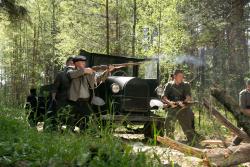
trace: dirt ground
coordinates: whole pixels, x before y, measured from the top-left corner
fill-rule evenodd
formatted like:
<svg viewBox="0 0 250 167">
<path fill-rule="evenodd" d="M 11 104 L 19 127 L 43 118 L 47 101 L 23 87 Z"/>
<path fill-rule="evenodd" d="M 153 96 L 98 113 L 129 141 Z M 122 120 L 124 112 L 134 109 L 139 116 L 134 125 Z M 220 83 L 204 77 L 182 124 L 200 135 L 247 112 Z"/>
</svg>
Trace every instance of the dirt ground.
<svg viewBox="0 0 250 167">
<path fill-rule="evenodd" d="M 153 144 L 147 144 L 149 143 L 143 141 L 144 137 L 144 135 L 142 134 L 115 134 L 115 136 L 120 137 L 128 144 L 132 147 L 134 152 L 145 152 L 149 154 L 150 156 L 155 157 L 155 155 L 156 155 L 164 166 L 173 166 L 177 167 L 179 166 L 183 167 L 200 166 L 201 160 L 201 159 L 189 156 L 187 156 L 180 152 L 158 144 L 156 146 Z"/>
<path fill-rule="evenodd" d="M 156 154 L 159 159 L 158 160 L 164 165 L 162 166 L 171 167 L 200 167 L 204 166 L 201 159 L 194 157 L 185 155 L 182 153 L 178 151 L 174 150 L 162 145 L 158 144 L 157 145 L 149 144 L 148 143 L 143 141 L 145 135 L 141 134 L 115 134 L 115 136 L 122 138 L 124 141 L 132 147 L 134 152 L 145 152 L 153 158 L 154 158 Z M 241 167 L 250 167 L 250 163 L 246 163 L 241 165 Z M 212 147 L 210 146 L 208 145 L 208 147 Z"/>
</svg>

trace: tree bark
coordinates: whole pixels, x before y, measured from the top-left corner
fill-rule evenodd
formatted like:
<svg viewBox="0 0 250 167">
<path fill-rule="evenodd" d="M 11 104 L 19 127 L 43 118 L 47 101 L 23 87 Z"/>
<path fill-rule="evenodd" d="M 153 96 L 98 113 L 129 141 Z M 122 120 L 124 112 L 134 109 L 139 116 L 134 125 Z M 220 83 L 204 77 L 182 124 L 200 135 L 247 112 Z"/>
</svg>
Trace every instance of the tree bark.
<svg viewBox="0 0 250 167">
<path fill-rule="evenodd" d="M 35 69 L 37 68 L 35 68 L 37 60 L 36 61 L 37 51 L 37 31 L 36 24 L 34 24 L 33 31 L 34 33 L 33 37 L 33 41 L 32 56 L 32 60 L 31 67 L 32 65 L 31 79 L 31 83 L 32 87 L 35 87 L 36 83 L 35 78 L 36 78 L 36 74 Z"/>
<path fill-rule="evenodd" d="M 120 30 L 119 15 L 119 0 L 116 0 L 116 18 L 115 16 L 116 24 L 116 43 L 115 54 L 118 55 L 119 55 L 121 50 L 120 37 Z"/>
<path fill-rule="evenodd" d="M 109 54 L 109 0 L 106 0 L 106 54 L 110 55 Z"/>
<path fill-rule="evenodd" d="M 136 37 L 136 27 L 137 21 L 136 23 L 137 15 L 137 4 L 136 0 L 133 0 L 133 5 L 134 3 L 133 7 L 134 5 L 133 10 L 133 25 L 132 40 L 132 56 L 135 57 L 135 51 Z"/>
<path fill-rule="evenodd" d="M 229 24 L 229 26 L 227 30 L 228 35 L 228 39 L 229 47 L 228 45 L 229 53 L 228 59 L 229 63 L 229 76 L 230 82 L 229 86 L 231 87 L 230 93 L 231 92 L 234 97 L 238 92 L 239 92 L 242 85 L 244 85 L 244 78 L 246 73 L 249 69 L 249 59 L 247 53 L 247 42 L 245 32 L 246 28 L 245 24 L 244 11 L 244 5 L 245 5 L 244 1 L 240 0 L 232 0 L 232 3 L 230 15 L 228 20 Z"/>
</svg>

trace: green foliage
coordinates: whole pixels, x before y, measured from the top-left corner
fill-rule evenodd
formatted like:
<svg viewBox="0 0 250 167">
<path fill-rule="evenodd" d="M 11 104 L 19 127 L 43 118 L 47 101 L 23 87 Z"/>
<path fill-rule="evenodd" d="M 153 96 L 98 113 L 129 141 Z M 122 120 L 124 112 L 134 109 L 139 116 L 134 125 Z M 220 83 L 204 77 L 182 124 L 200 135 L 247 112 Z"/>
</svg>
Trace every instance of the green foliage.
<svg viewBox="0 0 250 167">
<path fill-rule="evenodd" d="M 23 7 L 28 12 L 29 22 L 19 18 L 13 20 L 8 16 L 12 15 L 4 10 L 0 10 L 0 57 L 1 61 L 0 66 L 0 82 L 4 83 L 0 92 L 5 96 L 6 103 L 17 104 L 23 104 L 29 88 L 52 83 L 56 73 L 61 67 L 68 56 L 78 54 L 80 49 L 84 49 L 90 52 L 109 53 L 114 55 L 144 57 L 160 57 L 161 81 L 164 85 L 175 68 L 183 68 L 187 75 L 186 79 L 189 81 L 195 78 L 193 85 L 197 89 L 195 96 L 207 94 L 206 89 L 213 83 L 223 86 L 236 98 L 238 93 L 244 86 L 243 79 L 248 76 L 249 64 L 247 50 L 247 35 L 246 31 L 249 19 L 249 5 L 242 1 L 202 0 L 133 0 L 120 1 L 122 0 L 107 1 L 108 7 L 103 0 L 70 0 L 66 1 L 52 0 L 27 0 L 7 1 L 11 3 L 11 9 L 18 13 L 18 7 Z M 200 67 L 186 63 L 177 64 L 175 59 L 185 55 L 190 55 L 197 59 L 201 59 L 200 48 L 205 49 L 204 66 Z M 109 49 L 106 48 L 106 40 L 109 40 Z M 107 6 L 109 10 L 107 17 L 106 12 Z"/>
<path fill-rule="evenodd" d="M 157 163 L 149 159 L 144 153 L 140 152 L 137 154 L 133 153 L 132 150 L 128 145 L 124 144 L 118 139 L 109 134 L 102 134 L 101 131 L 96 132 L 93 128 L 81 134 L 73 134 L 69 132 L 60 133 L 56 132 L 53 133 L 39 132 L 35 129 L 30 128 L 25 120 L 24 111 L 21 109 L 9 108 L 1 107 L 0 116 L 0 133 L 5 135 L 0 135 L 0 166 L 14 166 L 19 164 L 23 164 L 23 166 L 104 166 L 142 166 L 140 167 L 149 166 L 157 166 Z"/>
</svg>

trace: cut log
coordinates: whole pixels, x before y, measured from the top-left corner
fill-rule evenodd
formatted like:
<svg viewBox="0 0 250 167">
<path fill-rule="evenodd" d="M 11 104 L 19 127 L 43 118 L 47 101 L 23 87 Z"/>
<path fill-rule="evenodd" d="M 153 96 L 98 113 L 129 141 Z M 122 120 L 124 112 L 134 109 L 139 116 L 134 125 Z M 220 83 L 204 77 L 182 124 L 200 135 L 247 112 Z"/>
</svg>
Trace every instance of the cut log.
<svg viewBox="0 0 250 167">
<path fill-rule="evenodd" d="M 228 146 L 232 143 L 231 142 L 227 142 L 220 140 L 204 140 L 200 142 L 202 143 L 200 144 L 207 145 L 219 145 L 226 146 L 224 145 Z"/>
<path fill-rule="evenodd" d="M 245 132 L 250 136 L 250 118 L 242 113 L 237 101 L 224 90 L 219 88 L 217 88 L 213 87 L 215 88 L 211 88 L 211 95 L 218 101 L 233 115 L 236 120 L 239 127 L 242 127 Z"/>
<path fill-rule="evenodd" d="M 199 149 L 182 144 L 171 139 L 167 137 L 163 137 L 157 136 L 157 141 L 163 144 L 168 146 L 173 149 L 177 150 L 185 154 L 190 156 L 190 155 L 203 159 L 204 164 L 210 166 L 229 166 L 236 165 L 248 162 L 250 162 L 250 155 L 249 157 L 250 151 L 250 144 L 243 144 L 239 146 L 231 146 L 227 148 L 204 149 Z"/>
<path fill-rule="evenodd" d="M 235 126 L 229 121 L 218 111 L 213 107 L 210 104 L 206 99 L 202 100 L 204 101 L 204 105 L 208 110 L 209 111 L 210 111 L 212 115 L 214 115 L 217 120 L 226 127 L 230 130 L 235 134 L 241 138 L 246 142 L 250 142 L 250 138 L 247 133 L 243 131 L 237 127 Z"/>
<path fill-rule="evenodd" d="M 177 150 L 185 154 L 190 156 L 194 156 L 202 159 L 204 158 L 204 151 L 200 149 L 192 147 L 189 146 L 175 141 L 167 137 L 164 137 L 164 138 L 160 136 L 157 136 L 157 141 L 163 144 L 168 146 L 173 149 Z"/>
<path fill-rule="evenodd" d="M 214 164 L 217 166 L 229 166 L 238 165 L 243 163 L 250 162 L 250 155 L 249 157 L 250 151 L 250 144 L 241 144 L 243 145 L 235 146 L 231 146 L 227 148 L 222 148 L 208 149 L 204 149 L 206 153 L 205 154 L 205 161 L 206 161 L 210 164 Z"/>
</svg>

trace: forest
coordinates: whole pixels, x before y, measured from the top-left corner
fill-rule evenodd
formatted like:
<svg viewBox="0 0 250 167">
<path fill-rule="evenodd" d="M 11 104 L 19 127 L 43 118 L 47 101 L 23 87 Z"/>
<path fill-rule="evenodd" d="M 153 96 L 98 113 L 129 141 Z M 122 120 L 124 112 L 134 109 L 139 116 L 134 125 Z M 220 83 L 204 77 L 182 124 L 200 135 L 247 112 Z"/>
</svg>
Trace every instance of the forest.
<svg viewBox="0 0 250 167">
<path fill-rule="evenodd" d="M 250 166 L 250 110 L 246 109 L 247 115 L 239 104 L 240 92 L 246 88 L 246 82 L 250 80 L 249 48 L 250 26 L 250 1 L 246 0 L 0 0 L 0 135 L 0 166 L 188 166 Z M 192 93 L 192 100 L 198 102 L 191 106 L 194 113 L 194 125 L 197 132 L 205 139 L 197 145 L 189 145 L 182 141 L 186 139 L 181 127 L 180 120 L 174 133 L 175 140 L 154 131 L 153 138 L 146 141 L 142 139 L 133 131 L 132 136 L 118 137 L 121 125 L 114 125 L 111 132 L 109 125 L 102 127 L 102 122 L 97 118 L 91 117 L 86 132 L 77 134 L 70 131 L 58 132 L 47 130 L 43 127 L 42 133 L 37 130 L 47 120 L 39 122 L 35 127 L 31 127 L 28 122 L 29 112 L 24 108 L 31 88 L 38 89 L 43 86 L 53 84 L 59 71 L 63 69 L 68 56 L 78 56 L 81 50 L 90 54 L 103 55 L 113 57 L 128 57 L 134 60 L 158 59 L 158 74 L 157 87 L 163 87 L 170 80 L 176 69 L 182 69 L 185 76 L 185 81 L 190 82 Z M 237 145 L 230 145 L 236 135 L 243 141 Z M 153 112 L 166 116 L 166 112 L 162 108 Z"/>
</svg>

